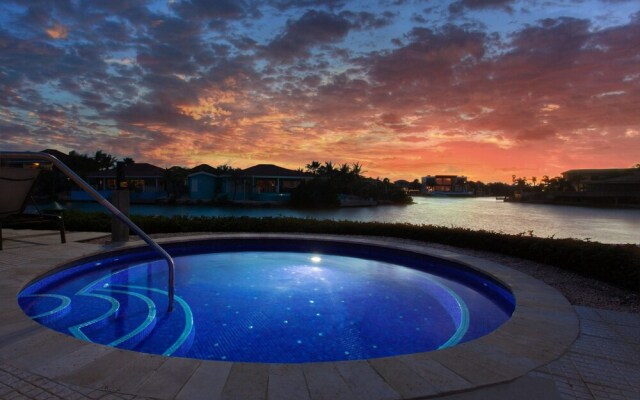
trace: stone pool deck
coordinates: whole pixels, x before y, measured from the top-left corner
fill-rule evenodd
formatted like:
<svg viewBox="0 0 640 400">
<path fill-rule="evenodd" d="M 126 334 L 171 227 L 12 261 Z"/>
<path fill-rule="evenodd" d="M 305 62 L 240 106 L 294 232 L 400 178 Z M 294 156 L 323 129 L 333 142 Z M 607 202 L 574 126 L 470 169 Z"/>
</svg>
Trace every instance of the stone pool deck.
<svg viewBox="0 0 640 400">
<path fill-rule="evenodd" d="M 101 233 L 67 233 L 68 244 L 60 244 L 57 233 L 51 232 L 4 229 L 4 250 L 0 251 L 0 297 L 3 306 L 0 310 L 0 399 L 281 399 L 389 399 L 434 398 L 457 400 L 476 399 L 639 399 L 640 392 L 640 315 L 573 306 L 547 285 L 495 264 L 419 245 L 425 252 L 463 262 L 470 262 L 514 286 L 519 305 L 511 321 L 494 333 L 474 341 L 436 352 L 382 359 L 331 363 L 294 364 L 264 364 L 213 362 L 139 354 L 86 343 L 44 328 L 27 318 L 17 306 L 16 297 L 19 290 L 36 276 L 61 263 L 111 248 L 79 242 L 105 235 Z"/>
</svg>

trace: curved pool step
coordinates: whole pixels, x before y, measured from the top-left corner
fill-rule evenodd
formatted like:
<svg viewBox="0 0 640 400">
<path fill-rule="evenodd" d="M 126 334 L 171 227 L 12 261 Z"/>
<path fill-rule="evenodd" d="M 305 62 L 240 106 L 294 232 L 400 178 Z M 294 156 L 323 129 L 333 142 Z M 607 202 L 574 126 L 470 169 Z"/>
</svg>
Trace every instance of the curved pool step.
<svg viewBox="0 0 640 400">
<path fill-rule="evenodd" d="M 140 351 L 165 355 L 166 356 L 180 356 L 186 354 L 191 347 L 195 333 L 193 315 L 190 307 L 187 302 L 179 296 L 175 296 L 174 299 L 176 306 L 173 312 L 169 313 L 162 311 L 158 318 L 158 322 L 145 341 L 140 343 L 135 350 Z M 159 310 L 164 310 L 168 297 L 166 291 L 159 289 L 141 286 L 129 285 L 129 289 L 153 294 Z M 182 327 L 182 329 L 176 331 L 176 327 Z"/>
<path fill-rule="evenodd" d="M 98 285 L 94 282 L 69 296 L 58 294 L 23 294 L 19 299 L 21 306 L 30 318 L 51 328 L 71 335 L 82 340 L 124 349 L 141 351 L 151 353 L 176 356 L 185 355 L 192 346 L 195 333 L 192 312 L 188 304 L 180 297 L 175 297 L 176 307 L 172 313 L 167 313 L 168 295 L 166 291 L 142 286 L 126 285 L 117 280 L 115 284 L 103 283 Z"/>
<path fill-rule="evenodd" d="M 71 309 L 71 299 L 67 296 L 55 294 L 30 294 L 22 296 L 22 298 L 32 298 L 41 299 L 40 303 L 44 303 L 50 299 L 57 299 L 60 303 L 57 307 L 51 308 L 45 306 L 44 309 L 40 309 L 38 313 L 34 315 L 27 315 L 32 319 L 46 325 L 52 323 L 57 320 L 64 317 L 70 313 Z M 35 300 L 31 302 L 33 304 L 39 302 Z M 39 307 L 36 307 L 37 310 Z M 41 300 L 46 299 L 48 300 Z"/>
<path fill-rule="evenodd" d="M 111 293 L 119 293 L 124 295 L 136 297 L 144 302 L 147 307 L 147 315 L 141 323 L 134 329 L 108 344 L 109 346 L 123 348 L 132 348 L 151 334 L 156 324 L 157 320 L 156 316 L 157 312 L 157 308 L 153 300 L 146 296 L 126 289 L 126 286 L 123 286 L 124 290 L 113 289 L 113 285 L 109 290 L 105 289 L 100 291 L 108 291 Z"/>
</svg>

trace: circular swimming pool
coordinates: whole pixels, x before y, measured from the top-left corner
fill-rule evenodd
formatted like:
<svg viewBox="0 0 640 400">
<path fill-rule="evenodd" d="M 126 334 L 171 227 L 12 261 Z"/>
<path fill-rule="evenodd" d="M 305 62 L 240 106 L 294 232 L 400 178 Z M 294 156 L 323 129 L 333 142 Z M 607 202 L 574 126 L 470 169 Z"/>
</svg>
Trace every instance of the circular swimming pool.
<svg viewBox="0 0 640 400">
<path fill-rule="evenodd" d="M 259 238 L 245 239 L 233 238 L 169 244 L 163 245 L 176 261 L 176 304 L 173 312 L 167 314 L 166 264 L 145 249 L 115 252 L 77 261 L 31 283 L 18 294 L 18 301 L 25 313 L 40 324 L 87 341 L 142 352 L 199 359 L 272 363 L 291 363 L 367 359 L 423 352 L 449 347 L 490 333 L 510 318 L 515 306 L 513 294 L 497 281 L 461 264 L 414 252 L 382 246 L 326 240 Z"/>
</svg>

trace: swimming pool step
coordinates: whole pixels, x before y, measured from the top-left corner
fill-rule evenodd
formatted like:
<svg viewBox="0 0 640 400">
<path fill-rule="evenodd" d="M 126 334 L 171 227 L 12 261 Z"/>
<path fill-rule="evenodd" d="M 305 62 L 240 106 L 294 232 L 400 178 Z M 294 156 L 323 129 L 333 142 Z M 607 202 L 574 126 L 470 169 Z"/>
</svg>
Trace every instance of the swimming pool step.
<svg viewBox="0 0 640 400">
<path fill-rule="evenodd" d="M 30 317 L 38 322 L 45 323 L 51 328 L 84 340 L 120 348 L 167 355 L 181 355 L 187 352 L 194 340 L 193 317 L 189 306 L 181 298 L 177 298 L 174 312 L 166 313 L 168 299 L 166 292 L 158 289 L 118 284 L 113 284 L 77 293 L 70 297 L 59 295 L 33 295 L 23 296 L 20 300 L 21 305 Z"/>
</svg>

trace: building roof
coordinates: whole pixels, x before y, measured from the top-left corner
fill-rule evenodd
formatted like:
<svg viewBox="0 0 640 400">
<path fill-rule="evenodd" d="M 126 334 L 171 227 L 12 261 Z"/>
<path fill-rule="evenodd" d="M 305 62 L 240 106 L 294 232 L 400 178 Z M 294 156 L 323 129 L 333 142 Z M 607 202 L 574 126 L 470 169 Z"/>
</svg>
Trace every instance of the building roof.
<svg viewBox="0 0 640 400">
<path fill-rule="evenodd" d="M 213 175 L 218 175 L 218 171 L 213 167 L 207 164 L 201 164 L 189 170 L 189 175 L 193 175 L 193 174 L 202 172 L 207 173 Z"/>
<path fill-rule="evenodd" d="M 562 172 L 562 175 L 569 174 L 597 174 L 602 173 L 623 174 L 632 172 L 638 168 L 609 168 L 607 169 L 574 169 Z"/>
<path fill-rule="evenodd" d="M 307 173 L 289 169 L 281 167 L 276 165 L 270 164 L 259 164 L 242 170 L 241 174 L 244 176 L 276 177 L 297 177 L 301 178 L 310 177 L 311 175 Z"/>
<path fill-rule="evenodd" d="M 133 163 L 125 166 L 125 178 L 159 178 L 163 177 L 164 169 L 148 163 Z M 87 174 L 88 177 L 101 178 L 116 178 L 116 168 L 105 171 L 94 172 Z"/>
</svg>

